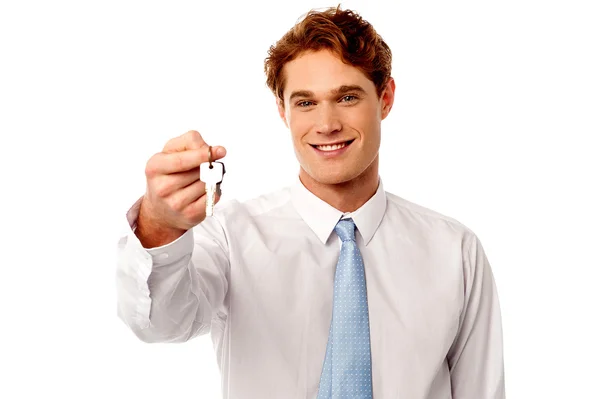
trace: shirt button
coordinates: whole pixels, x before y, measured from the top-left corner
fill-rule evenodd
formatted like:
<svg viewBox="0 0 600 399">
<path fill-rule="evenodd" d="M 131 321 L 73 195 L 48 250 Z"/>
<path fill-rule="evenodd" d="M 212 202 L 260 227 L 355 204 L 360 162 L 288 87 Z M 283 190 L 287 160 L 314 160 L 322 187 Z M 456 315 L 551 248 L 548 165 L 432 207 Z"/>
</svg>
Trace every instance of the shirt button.
<svg viewBox="0 0 600 399">
<path fill-rule="evenodd" d="M 166 259 L 170 256 L 169 255 L 168 253 L 160 253 L 162 254 L 158 254 L 157 257 L 159 259 Z"/>
</svg>

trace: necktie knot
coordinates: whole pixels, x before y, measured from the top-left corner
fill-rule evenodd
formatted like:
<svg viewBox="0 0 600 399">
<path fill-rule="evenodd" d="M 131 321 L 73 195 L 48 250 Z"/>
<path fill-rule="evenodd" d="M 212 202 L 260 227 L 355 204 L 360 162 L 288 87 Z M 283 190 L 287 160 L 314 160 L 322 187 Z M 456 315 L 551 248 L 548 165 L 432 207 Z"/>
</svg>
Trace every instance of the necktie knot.
<svg viewBox="0 0 600 399">
<path fill-rule="evenodd" d="M 337 234 L 342 241 L 342 242 L 347 241 L 355 241 L 355 225 L 354 221 L 350 218 L 351 219 L 343 219 L 339 221 L 335 227 L 335 230 Z"/>
</svg>

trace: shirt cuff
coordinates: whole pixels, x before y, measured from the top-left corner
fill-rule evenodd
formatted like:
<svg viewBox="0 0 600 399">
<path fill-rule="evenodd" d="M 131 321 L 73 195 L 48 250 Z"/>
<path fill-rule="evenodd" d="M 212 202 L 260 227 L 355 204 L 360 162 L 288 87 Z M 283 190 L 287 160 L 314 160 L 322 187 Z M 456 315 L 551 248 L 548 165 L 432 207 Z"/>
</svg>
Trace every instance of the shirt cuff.
<svg viewBox="0 0 600 399">
<path fill-rule="evenodd" d="M 193 249 L 194 236 L 193 235 L 193 229 L 188 229 L 184 234 L 170 243 L 162 246 L 151 248 L 145 248 L 146 252 L 151 255 L 154 267 L 170 264 L 192 253 Z"/>
</svg>

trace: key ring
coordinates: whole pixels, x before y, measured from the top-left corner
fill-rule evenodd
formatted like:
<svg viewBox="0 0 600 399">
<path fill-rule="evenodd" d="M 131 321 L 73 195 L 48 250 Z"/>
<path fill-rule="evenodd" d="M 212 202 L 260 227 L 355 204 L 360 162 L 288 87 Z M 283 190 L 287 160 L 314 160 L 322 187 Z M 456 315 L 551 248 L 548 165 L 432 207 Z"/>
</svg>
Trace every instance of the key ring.
<svg viewBox="0 0 600 399">
<path fill-rule="evenodd" d="M 208 149 L 208 155 L 209 169 L 211 169 L 213 168 L 212 161 L 211 146 L 209 146 Z"/>
</svg>

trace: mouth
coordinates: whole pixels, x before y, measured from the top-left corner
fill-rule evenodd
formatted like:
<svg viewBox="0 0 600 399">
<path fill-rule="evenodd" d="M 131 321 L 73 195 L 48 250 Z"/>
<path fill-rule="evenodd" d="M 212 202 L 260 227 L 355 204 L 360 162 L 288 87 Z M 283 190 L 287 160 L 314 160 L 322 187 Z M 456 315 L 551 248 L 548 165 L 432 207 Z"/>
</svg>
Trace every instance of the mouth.
<svg viewBox="0 0 600 399">
<path fill-rule="evenodd" d="M 320 151 L 327 152 L 331 152 L 339 150 L 348 146 L 355 140 L 353 139 L 350 140 L 336 143 L 326 144 L 321 145 L 319 144 L 311 144 L 312 147 Z"/>
</svg>

